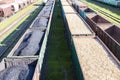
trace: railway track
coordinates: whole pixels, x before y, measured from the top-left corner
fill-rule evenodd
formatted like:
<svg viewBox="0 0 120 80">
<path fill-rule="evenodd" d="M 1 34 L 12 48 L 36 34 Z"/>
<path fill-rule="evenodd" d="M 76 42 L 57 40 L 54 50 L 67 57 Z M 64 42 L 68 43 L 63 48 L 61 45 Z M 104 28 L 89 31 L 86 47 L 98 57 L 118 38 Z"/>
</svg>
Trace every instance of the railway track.
<svg viewBox="0 0 120 80">
<path fill-rule="evenodd" d="M 24 17 L 28 15 L 32 12 L 34 12 L 32 11 L 36 9 L 34 7 L 32 10 L 28 12 L 23 15 L 17 20 L 11 24 L 3 30 L 0 31 L 0 38 L 7 32 L 9 31 L 15 26 L 22 20 L 24 19 Z"/>
<path fill-rule="evenodd" d="M 106 16 L 119 23 L 120 23 L 120 18 L 118 18 L 114 16 L 113 16 L 110 14 L 104 11 L 94 7 L 91 8 L 91 9 L 96 11 Z"/>
<path fill-rule="evenodd" d="M 90 6 L 89 8 L 90 8 L 94 11 L 98 12 L 98 14 L 101 14 L 114 21 L 119 24 L 120 22 L 120 18 L 114 16 L 110 14 L 109 13 L 102 10 L 91 5 Z M 88 6 L 89 4 L 87 2 L 83 2 L 86 3 Z"/>
<path fill-rule="evenodd" d="M 19 25 L 21 26 L 18 26 L 18 30 L 14 30 L 3 42 L 0 43 L 2 44 L 6 44 L 4 46 L 0 46 L 0 62 L 5 56 L 6 58 L 6 56 L 14 46 L 17 42 L 19 39 L 23 34 L 29 27 L 32 22 L 40 11 L 42 7 L 41 5 L 40 7 L 39 7 L 32 12 L 32 10 L 28 12 L 16 21 L 11 25 L 15 25 L 13 27 L 11 26 L 10 26 L 4 30 L 3 31 L 0 35 L 3 34 L 4 34 L 8 31 L 9 31 L 10 28 L 11 30 L 16 24 L 17 26 L 18 22 L 22 21 L 24 17 L 28 15 L 29 14 L 33 14 L 29 16 L 24 22 Z"/>
</svg>

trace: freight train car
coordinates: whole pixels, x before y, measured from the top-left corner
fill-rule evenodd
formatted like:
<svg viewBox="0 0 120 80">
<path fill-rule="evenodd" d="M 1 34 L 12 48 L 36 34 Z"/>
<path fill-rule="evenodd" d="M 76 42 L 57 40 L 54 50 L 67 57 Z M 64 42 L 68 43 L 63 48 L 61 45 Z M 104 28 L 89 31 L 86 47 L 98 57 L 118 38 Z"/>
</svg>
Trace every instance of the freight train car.
<svg viewBox="0 0 120 80">
<path fill-rule="evenodd" d="M 31 28 L 27 30 L 21 38 L 13 49 L 8 56 L 10 57 L 11 56 L 33 56 L 37 55 L 38 56 L 39 54 L 40 49 L 41 51 L 42 42 L 43 44 L 44 35 L 47 34 L 48 23 L 52 22 L 51 21 L 51 17 L 52 19 L 51 14 L 52 16 L 51 12 L 53 8 L 53 4 L 49 5 L 48 7 L 48 5 L 43 7 L 43 8 L 36 18 L 33 22 L 30 27 Z M 50 4 L 50 1 L 49 2 Z"/>
<path fill-rule="evenodd" d="M 98 15 L 94 15 L 90 16 L 92 15 L 87 15 L 87 19 L 86 20 L 92 28 L 101 39 L 108 47 L 113 53 L 116 58 L 120 61 L 120 54 L 119 56 L 120 50 L 120 39 L 119 34 L 120 28 L 117 26 L 108 21 L 102 17 Z"/>
<path fill-rule="evenodd" d="M 100 79 L 98 80 L 104 79 L 115 80 L 119 80 L 120 77 L 119 72 L 120 74 L 119 67 L 120 63 L 115 57 L 113 54 L 102 41 L 100 38 L 94 35 L 94 32 L 91 32 L 91 28 L 85 24 L 83 19 L 76 14 L 76 12 L 66 10 L 66 12 L 64 8 L 65 7 L 62 7 L 64 22 L 65 22 L 65 26 L 67 33 L 70 47 L 71 45 L 72 53 L 72 57 L 74 61 L 75 69 L 77 73 L 78 77 L 77 75 L 78 80 L 93 80 Z M 113 70 L 115 71 L 114 76 L 111 76 L 112 72 L 110 71 Z M 85 8 L 86 12 L 91 12 L 92 10 L 87 9 L 87 11 Z M 92 13 L 92 15 L 91 18 L 93 15 Z M 98 14 L 93 14 L 96 15 Z M 86 17 L 87 19 L 87 14 Z M 65 5 L 61 5 L 63 6 Z M 62 1 L 61 2 L 62 4 Z M 70 13 L 67 13 L 68 12 Z"/>
<path fill-rule="evenodd" d="M 87 8 L 79 8 L 79 13 L 81 17 L 84 17 L 82 18 L 86 20 L 86 19 L 87 16 L 85 16 L 90 14 L 91 15 L 95 15 L 97 13 L 92 10 L 93 9 Z"/>
<path fill-rule="evenodd" d="M 95 35 L 93 31 L 90 27 L 83 19 L 83 18 L 78 15 L 80 14 L 76 14 L 78 13 L 71 7 L 67 1 L 63 1 L 63 0 L 61 1 L 62 11 L 62 12 L 64 20 L 65 25 L 66 27 L 65 26 L 68 36 L 68 40 L 71 40 L 71 34 L 72 36 L 75 35 L 82 36 Z M 66 5 L 67 3 L 67 7 Z"/>
<path fill-rule="evenodd" d="M 44 32 L 43 32 L 39 30 L 27 30 L 27 31 L 24 35 L 18 42 L 18 43 L 15 47 L 14 49 L 13 47 L 13 49 L 9 55 L 10 56 L 29 56 L 40 55 L 38 54 L 40 49 L 41 49 L 42 39 L 43 41 L 42 37 L 43 39 Z"/>
<path fill-rule="evenodd" d="M 88 7 L 85 3 L 78 1 L 77 2 L 73 2 L 73 5 L 72 5 L 74 8 L 80 15 L 83 19 L 86 19 L 86 14 L 95 14 L 97 13 L 92 10 L 93 9 L 88 8 Z M 76 8 L 75 6 L 80 6 Z"/>
<path fill-rule="evenodd" d="M 77 12 L 79 12 L 79 8 L 87 8 L 88 6 L 86 4 L 79 1 L 74 1 L 72 5 L 74 7 Z"/>
<path fill-rule="evenodd" d="M 19 58 L 15 57 L 17 58 L 7 58 L 3 59 L 1 63 L 0 64 L 1 65 L 0 70 L 0 80 L 37 80 L 33 78 L 35 78 L 34 75 L 36 71 L 36 66 L 38 61 L 38 57 L 33 57 Z"/>
<path fill-rule="evenodd" d="M 96 1 L 100 2 L 110 5 L 117 7 L 120 7 L 120 0 L 93 0 Z"/>
<path fill-rule="evenodd" d="M 88 24 L 77 14 L 65 14 L 66 19 L 65 23 L 66 22 L 70 31 L 71 35 L 93 35 L 94 32 L 92 30 Z"/>
<path fill-rule="evenodd" d="M 108 47 L 113 53 L 117 59 L 118 63 L 120 60 L 120 54 L 119 56 L 120 48 L 120 42 L 119 44 L 120 40 L 119 42 L 120 38 L 119 40 L 119 34 L 118 34 L 120 29 L 119 28 L 119 27 L 114 25 L 110 22 L 102 17 L 98 15 L 97 16 L 97 12 L 96 14 L 92 9 L 88 8 L 79 8 L 79 13 L 83 19 L 85 19 L 88 24 L 90 25 L 93 30 L 100 38 Z M 110 33 L 113 33 L 111 32 L 112 30 L 110 29 L 113 29 L 113 31 L 115 35 L 114 36 Z"/>
<path fill-rule="evenodd" d="M 4 18 L 8 17 L 22 9 L 30 4 L 31 4 L 37 0 L 0 0 L 0 23 Z"/>
<path fill-rule="evenodd" d="M 27 0 L 22 0 L 24 4 L 24 6 L 27 6 L 28 4 Z"/>
<path fill-rule="evenodd" d="M 0 4 L 9 4 L 15 2 L 15 0 L 0 0 Z"/>
<path fill-rule="evenodd" d="M 50 29 L 50 25 L 51 25 L 52 18 L 55 2 L 55 0 L 50 0 L 46 3 L 52 5 L 46 5 L 38 15 L 31 25 L 30 27 L 24 34 L 12 50 L 7 57 L 8 58 L 4 58 L 0 64 L 1 65 L 0 70 L 0 80 L 32 80 L 38 80 L 40 79 L 40 75 L 43 61 L 44 56 L 47 44 L 48 37 Z M 49 12 L 50 13 L 46 16 L 43 15 L 47 13 Z M 46 20 L 44 19 L 47 19 L 47 22 L 43 22 Z"/>
<path fill-rule="evenodd" d="M 120 63 L 118 64 L 114 58 L 113 59 L 112 53 L 98 37 L 88 36 L 73 36 L 72 38 L 72 42 L 71 44 L 73 53 L 72 57 L 73 55 L 73 59 L 75 62 L 76 70 L 78 74 L 79 78 L 79 80 L 103 80 L 101 79 L 106 80 L 106 79 L 113 80 L 119 80 L 120 78 L 120 74 L 119 74 L 120 72 L 119 67 L 120 69 Z M 113 71 L 115 72 L 112 72 Z"/>
<path fill-rule="evenodd" d="M 11 5 L 7 4 L 3 4 L 1 5 L 0 6 L 0 17 L 10 17 L 8 16 L 12 15 L 12 9 Z"/>
<path fill-rule="evenodd" d="M 16 0 L 16 1 L 19 5 L 19 9 L 23 9 L 25 5 L 24 6 L 24 2 L 20 0 Z"/>
<path fill-rule="evenodd" d="M 19 4 L 16 2 L 12 3 L 10 3 L 11 7 L 12 7 L 12 11 L 15 13 L 19 11 Z"/>
</svg>

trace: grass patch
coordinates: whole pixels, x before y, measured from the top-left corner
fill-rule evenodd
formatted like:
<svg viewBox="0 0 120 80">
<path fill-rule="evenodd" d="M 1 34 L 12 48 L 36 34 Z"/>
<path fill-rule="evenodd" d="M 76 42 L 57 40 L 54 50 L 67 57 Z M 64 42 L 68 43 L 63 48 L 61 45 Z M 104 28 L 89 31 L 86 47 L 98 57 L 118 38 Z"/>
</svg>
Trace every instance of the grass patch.
<svg viewBox="0 0 120 80">
<path fill-rule="evenodd" d="M 113 16 L 118 17 L 116 18 L 120 18 L 120 8 L 118 8 L 104 4 L 94 1 L 90 0 L 80 0 L 83 2 L 87 3 L 89 6 L 90 7 L 94 9 L 94 7 L 95 7 L 108 13 L 112 15 Z M 104 17 L 111 22 L 115 24 L 120 26 L 120 23 L 117 22 L 108 17 L 104 16 L 106 15 L 101 14 L 96 11 L 97 13 Z"/>
<path fill-rule="evenodd" d="M 47 51 L 48 51 L 47 55 L 48 54 L 46 70 L 45 75 L 44 74 L 45 78 L 43 79 L 48 80 L 76 80 L 74 76 L 75 72 L 74 74 L 72 66 L 73 65 L 72 58 L 72 54 L 70 49 L 68 48 L 67 41 L 65 38 L 65 34 L 64 36 L 65 31 L 64 24 L 62 16 L 62 12 L 60 7 L 60 3 L 57 1 L 56 0 L 55 8 L 53 16 L 53 23 L 51 27 L 50 36 L 48 46 L 49 44 Z"/>
<path fill-rule="evenodd" d="M 19 25 L 25 21 L 28 17 L 30 15 L 28 15 L 15 26 L 5 34 L 3 35 L 2 36 L 0 39 L 2 42 L 6 37 L 10 36 L 8 35 L 10 34 L 15 30 L 20 30 L 18 29 L 17 29 Z"/>
</svg>

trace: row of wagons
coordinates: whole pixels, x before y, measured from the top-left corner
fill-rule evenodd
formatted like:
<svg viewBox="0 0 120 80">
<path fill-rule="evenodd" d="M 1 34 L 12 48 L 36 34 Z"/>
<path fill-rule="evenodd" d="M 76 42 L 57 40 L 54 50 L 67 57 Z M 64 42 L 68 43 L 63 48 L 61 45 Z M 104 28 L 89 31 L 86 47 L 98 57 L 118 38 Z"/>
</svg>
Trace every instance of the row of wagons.
<svg viewBox="0 0 120 80">
<path fill-rule="evenodd" d="M 119 55 L 120 51 L 120 36 L 119 38 L 120 32 L 120 27 L 107 20 L 106 19 L 95 12 L 93 11 L 95 10 L 93 10 L 87 6 L 85 7 L 80 7 L 81 5 L 80 3 L 79 5 L 75 3 L 73 5 L 74 8 L 81 16 L 91 27 L 96 34 L 97 35 L 101 38 L 101 39 L 108 47 L 113 53 L 116 58 L 117 58 L 118 62 L 120 61 L 120 53 Z M 75 6 L 77 6 L 78 5 L 77 9 Z M 85 3 L 79 2 L 83 4 Z"/>
<path fill-rule="evenodd" d="M 45 5 L 35 19 L 27 30 L 19 40 L 17 43 L 8 55 L 7 58 L 5 58 L 1 61 L 0 66 L 1 64 L 0 71 L 0 80 L 39 80 L 40 78 L 41 69 L 45 52 L 46 48 L 47 42 L 48 37 L 51 23 L 53 13 L 55 2 L 55 0 L 49 0 Z"/>
<path fill-rule="evenodd" d="M 36 1 L 34 0 L 11 0 L 13 1 L 9 0 L 2 0 L 4 1 L 0 1 L 0 17 L 8 17 L 22 9 L 32 3 Z M 10 1 L 11 1 L 11 2 L 10 3 Z"/>
<path fill-rule="evenodd" d="M 108 36 L 108 34 L 105 36 L 100 37 L 100 36 L 104 34 L 104 31 L 102 30 L 98 30 L 97 26 L 94 26 L 98 24 L 91 25 L 89 24 L 90 23 L 93 24 L 94 22 L 93 23 L 90 19 L 91 22 L 88 23 L 87 20 L 86 21 L 87 16 L 85 14 L 81 15 L 77 12 L 82 12 L 80 11 L 82 8 L 86 8 L 88 6 L 81 2 L 76 3 L 80 6 L 76 6 L 75 2 L 72 4 L 68 4 L 72 2 L 67 1 L 69 0 L 61 0 L 62 13 L 64 21 L 66 32 L 70 48 L 72 49 L 72 57 L 75 67 L 74 71 L 75 70 L 77 75 L 77 79 L 80 80 L 103 80 L 101 79 L 108 80 L 106 79 L 113 80 L 119 80 L 120 78 L 119 70 L 120 66 L 119 67 L 120 63 L 118 60 L 119 59 L 118 57 L 120 56 L 113 55 L 112 51 L 104 44 L 106 44 L 103 38 L 106 39 L 110 39 L 106 36 Z M 102 22 L 106 21 L 101 19 L 100 16 L 97 16 L 96 19 L 93 20 L 97 22 Z M 90 9 L 82 9 L 85 10 L 89 15 L 89 10 L 91 15 L 93 13 L 93 16 L 95 13 L 91 11 L 94 11 Z M 112 44 L 112 42 L 109 42 L 109 40 L 108 41 L 110 45 L 109 46 L 117 47 L 116 46 L 118 45 L 114 46 Z M 75 7 L 73 9 L 72 5 Z M 118 49 L 116 48 L 116 50 L 120 50 Z M 114 75 L 114 76 L 112 75 L 113 73 Z M 75 10 L 76 8 L 76 12 Z M 78 8 L 79 10 L 77 10 Z M 92 15 L 91 17 L 93 17 Z M 95 31 L 94 29 L 95 27 Z M 96 32 L 97 30 L 97 34 Z M 99 36 L 98 34 L 99 32 Z M 118 53 L 120 53 L 119 51 Z M 79 5 L 80 4 L 82 5 Z M 113 71 L 115 72 L 112 72 Z"/>
</svg>

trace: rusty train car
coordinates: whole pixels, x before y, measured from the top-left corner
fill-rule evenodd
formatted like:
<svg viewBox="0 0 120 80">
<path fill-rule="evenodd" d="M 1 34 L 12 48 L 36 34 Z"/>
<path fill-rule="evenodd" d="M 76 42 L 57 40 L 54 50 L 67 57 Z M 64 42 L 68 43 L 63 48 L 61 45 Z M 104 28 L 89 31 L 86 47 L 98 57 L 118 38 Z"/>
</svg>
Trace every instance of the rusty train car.
<svg viewBox="0 0 120 80">
<path fill-rule="evenodd" d="M 7 17 L 8 17 L 12 14 L 17 12 L 30 4 L 31 4 L 37 0 L 3 0 L 1 1 L 0 2 L 0 17 L 4 17 L 2 18 Z"/>
<path fill-rule="evenodd" d="M 39 13 L 38 15 L 29 27 L 29 28 L 23 35 L 19 40 L 17 43 L 8 55 L 6 59 L 5 57 L 0 64 L 1 65 L 0 70 L 0 79 L 3 80 L 22 80 L 20 79 L 29 80 L 38 80 L 40 79 L 40 75 L 43 61 L 44 56 L 47 44 L 48 37 L 50 29 L 52 18 L 53 12 L 54 10 L 55 0 L 49 0 L 42 9 Z"/>
<path fill-rule="evenodd" d="M 90 16 L 91 18 L 97 15 L 97 14 L 91 11 L 94 11 L 86 7 L 88 6 L 83 7 L 75 6 L 73 7 L 75 8 L 74 10 L 68 2 L 68 0 L 61 0 L 62 13 L 63 15 L 66 31 L 68 40 L 70 47 L 72 50 L 72 56 L 75 67 L 75 69 L 77 73 L 77 79 L 80 80 L 99 80 L 104 79 L 114 80 L 112 79 L 119 80 L 120 78 L 119 70 L 120 66 L 119 57 L 118 55 L 120 54 L 116 53 L 115 54 L 111 51 L 114 49 L 110 49 L 106 44 L 104 40 L 105 39 L 107 39 L 107 42 L 110 44 L 108 45 L 113 47 L 113 48 L 115 47 L 117 51 L 117 49 L 116 46 L 119 48 L 117 45 L 112 45 L 114 44 L 111 39 L 109 42 L 110 38 L 112 39 L 109 34 L 103 35 L 103 34 L 107 33 L 103 30 L 98 30 L 100 29 L 97 29 L 101 27 L 95 25 L 99 24 L 100 25 L 104 25 L 99 23 L 98 22 L 104 22 L 108 23 L 108 25 L 108 26 L 112 26 L 114 25 L 110 24 L 109 23 L 111 23 L 107 21 L 100 18 L 102 17 L 98 16 L 93 20 L 96 22 L 96 24 L 92 25 L 91 26 L 89 23 L 93 24 L 92 20 L 90 19 L 91 22 L 88 22 L 86 18 L 88 17 L 87 15 L 93 14 Z M 89 13 L 87 14 L 83 15 L 85 16 L 81 16 L 76 12 L 80 12 L 82 11 L 78 11 L 82 8 L 82 10 L 86 10 L 84 11 Z M 112 69 L 113 70 L 117 73 L 115 73 L 113 74 L 116 76 L 111 76 L 112 73 L 110 73 Z M 113 30 L 117 29 L 119 29 L 114 26 L 114 29 Z M 109 33 L 114 33 L 109 30 L 108 30 Z M 104 29 L 108 27 L 107 26 L 105 26 Z M 94 32 L 90 32 L 93 31 L 91 30 L 95 31 L 95 35 Z M 83 23 L 86 21 L 88 23 Z M 76 10 L 75 9 L 80 9 L 78 10 L 74 11 Z M 115 39 L 114 42 L 116 42 Z M 88 24 L 89 24 L 89 25 L 85 25 Z M 117 56 L 115 55 L 118 54 Z M 91 29 L 92 27 L 92 30 Z"/>
<path fill-rule="evenodd" d="M 120 27 L 116 25 L 115 25 L 109 21 L 107 20 L 106 19 L 95 12 L 87 6 L 84 7 L 74 8 L 80 15 L 91 27 L 96 34 L 105 44 L 106 46 L 107 44 L 107 47 L 111 50 L 115 57 L 118 62 L 120 61 L 120 53 L 119 55 L 120 51 L 120 36 L 119 38 L 120 32 L 119 34 L 120 30 Z M 77 6 L 79 5 L 77 4 L 73 4 Z M 83 4 L 85 3 L 80 2 Z"/>
</svg>

